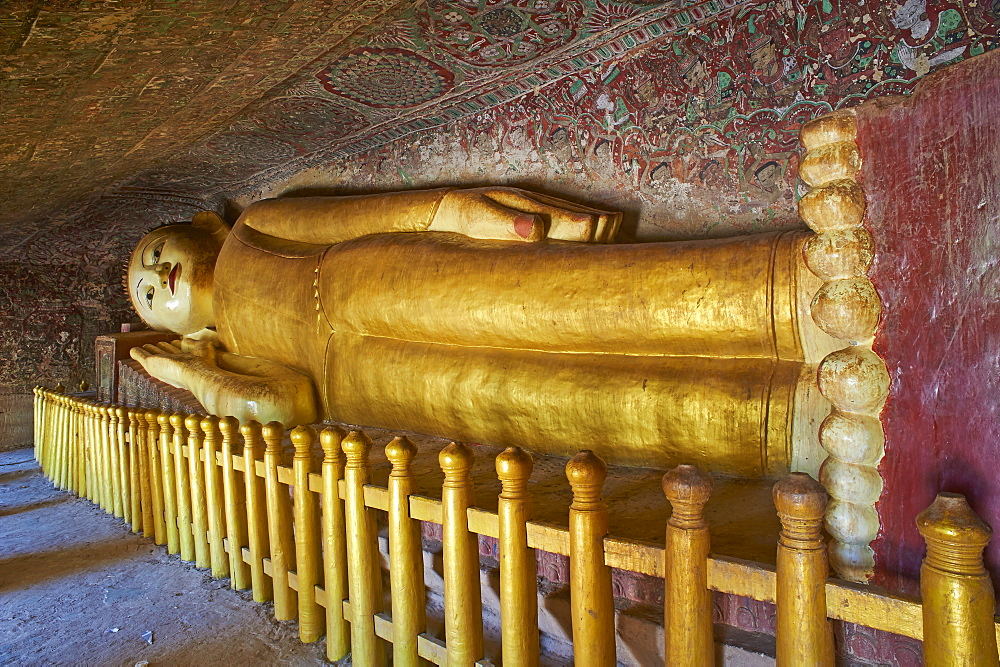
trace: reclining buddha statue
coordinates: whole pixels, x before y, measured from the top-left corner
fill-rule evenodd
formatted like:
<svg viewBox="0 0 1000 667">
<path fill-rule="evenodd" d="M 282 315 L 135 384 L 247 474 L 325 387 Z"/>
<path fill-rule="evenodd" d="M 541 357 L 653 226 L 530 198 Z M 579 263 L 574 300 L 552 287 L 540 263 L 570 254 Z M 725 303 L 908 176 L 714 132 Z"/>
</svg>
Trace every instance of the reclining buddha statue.
<svg viewBox="0 0 1000 667">
<path fill-rule="evenodd" d="M 788 469 L 797 426 L 811 419 L 803 387 L 814 380 L 809 373 L 808 273 L 801 258 L 806 232 L 765 233 L 731 239 L 625 244 L 613 243 L 621 216 L 519 189 L 494 188 L 428 190 L 350 197 L 292 197 L 261 201 L 248 206 L 232 228 L 213 212 L 199 213 L 190 224 L 167 225 L 145 235 L 132 255 L 127 275 L 129 295 L 139 315 L 152 327 L 184 335 L 183 340 L 131 350 L 150 375 L 190 391 L 214 414 L 294 425 L 325 419 L 562 455 L 590 448 L 613 464 L 665 467 L 681 462 L 747 475 L 778 474 Z"/>
</svg>

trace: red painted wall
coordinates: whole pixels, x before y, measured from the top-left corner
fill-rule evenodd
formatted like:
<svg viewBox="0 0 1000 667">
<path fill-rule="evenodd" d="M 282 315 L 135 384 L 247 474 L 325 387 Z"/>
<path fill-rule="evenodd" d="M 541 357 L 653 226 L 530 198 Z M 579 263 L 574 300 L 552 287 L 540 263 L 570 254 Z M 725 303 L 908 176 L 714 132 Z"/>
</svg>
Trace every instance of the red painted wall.
<svg viewBox="0 0 1000 667">
<path fill-rule="evenodd" d="M 858 107 L 858 140 L 864 158 L 863 183 L 869 199 L 868 225 L 877 243 L 877 257 L 871 276 L 884 302 L 883 322 L 874 348 L 885 360 L 892 379 L 890 398 L 881 416 L 887 435 L 886 455 L 879 467 L 886 483 L 878 508 L 883 527 L 876 543 L 876 583 L 915 594 L 924 546 L 913 521 L 940 490 L 964 493 L 975 511 L 998 532 L 986 555 L 995 584 L 1000 583 L 1000 51 L 970 59 L 926 78 L 909 98 L 883 98 Z"/>
</svg>

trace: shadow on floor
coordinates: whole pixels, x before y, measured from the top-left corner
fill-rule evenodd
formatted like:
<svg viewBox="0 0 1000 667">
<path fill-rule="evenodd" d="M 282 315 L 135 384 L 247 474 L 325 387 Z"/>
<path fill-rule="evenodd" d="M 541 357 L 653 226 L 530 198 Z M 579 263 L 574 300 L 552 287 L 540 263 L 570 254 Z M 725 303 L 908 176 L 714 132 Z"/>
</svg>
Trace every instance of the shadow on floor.
<svg viewBox="0 0 1000 667">
<path fill-rule="evenodd" d="M 6 507 L 0 508 L 0 517 L 9 516 L 53 506 L 70 501 L 73 497 L 67 496 L 58 497 L 17 506 Z"/>
<path fill-rule="evenodd" d="M 129 540 L 122 540 L 119 535 L 108 539 L 76 546 L 70 545 L 0 559 L 0 593 L 31 587 L 52 579 L 63 577 L 69 574 L 98 568 L 129 557 L 136 554 L 136 544 Z"/>
<path fill-rule="evenodd" d="M 38 472 L 38 468 L 36 467 L 26 469 L 22 469 L 8 472 L 0 473 L 0 484 L 10 483 L 29 476 Z"/>
</svg>

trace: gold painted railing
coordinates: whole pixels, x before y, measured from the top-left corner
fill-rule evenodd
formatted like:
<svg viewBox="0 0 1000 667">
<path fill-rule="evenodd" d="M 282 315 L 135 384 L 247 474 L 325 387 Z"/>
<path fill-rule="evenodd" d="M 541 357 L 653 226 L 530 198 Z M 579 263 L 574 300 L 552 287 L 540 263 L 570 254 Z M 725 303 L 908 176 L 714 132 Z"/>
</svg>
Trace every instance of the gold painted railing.
<svg viewBox="0 0 1000 667">
<path fill-rule="evenodd" d="M 994 593 L 981 556 L 992 532 L 958 495 L 943 494 L 918 518 L 918 526 L 929 547 L 920 578 L 923 602 L 828 578 L 827 556 L 820 531 L 826 504 L 826 491 L 808 475 L 796 473 L 774 485 L 775 504 L 782 524 L 776 568 L 712 555 L 702 510 L 711 493 L 711 480 L 692 466 L 680 466 L 663 477 L 663 489 L 674 510 L 666 527 L 666 547 L 608 536 L 608 511 L 601 494 L 607 470 L 599 458 L 586 451 L 571 459 L 565 470 L 574 495 L 566 528 L 531 521 L 527 483 L 533 467 L 530 455 L 513 447 L 496 457 L 496 470 L 502 486 L 497 513 L 471 507 L 473 449 L 451 443 L 438 456 L 444 475 L 441 501 L 418 495 L 411 465 L 418 451 L 404 436 L 385 447 L 392 469 L 386 488 L 369 484 L 371 440 L 362 432 L 298 427 L 290 434 L 295 453 L 290 467 L 282 465 L 285 433 L 279 424 L 237 424 L 236 420 L 105 405 L 39 387 L 35 389 L 35 456 L 54 485 L 89 499 L 185 560 L 230 579 L 234 589 L 252 588 L 255 601 L 273 600 L 278 620 L 298 619 L 301 641 L 312 642 L 326 634 L 328 659 L 337 660 L 351 652 L 356 665 L 387 664 L 389 642 L 394 665 L 415 665 L 422 658 L 441 665 L 485 664 L 477 534 L 499 539 L 502 658 L 509 666 L 539 664 L 535 549 L 569 556 L 572 627 L 576 665 L 615 665 L 614 612 L 611 567 L 665 579 L 665 647 L 667 664 L 706 665 L 714 661 L 710 589 L 770 602 L 777 605 L 777 662 L 790 665 L 833 664 L 832 618 L 921 639 L 927 665 L 998 664 Z M 442 525 L 445 637 L 427 635 L 419 521 Z M 381 576 L 375 510 L 388 513 L 391 614 L 381 613 Z M 318 437 L 324 456 L 319 466 L 311 453 Z"/>
</svg>

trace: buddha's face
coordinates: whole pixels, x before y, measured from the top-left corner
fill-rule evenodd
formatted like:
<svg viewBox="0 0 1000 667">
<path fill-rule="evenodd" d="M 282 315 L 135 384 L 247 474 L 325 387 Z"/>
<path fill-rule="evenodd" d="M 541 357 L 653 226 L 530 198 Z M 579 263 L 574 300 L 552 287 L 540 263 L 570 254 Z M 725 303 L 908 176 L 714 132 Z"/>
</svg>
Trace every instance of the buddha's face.
<svg viewBox="0 0 1000 667">
<path fill-rule="evenodd" d="M 169 331 L 184 335 L 193 333 L 214 325 L 214 312 L 212 298 L 212 287 L 215 263 L 220 249 L 218 239 L 208 232 L 188 224 L 178 224 L 161 228 L 147 234 L 140 242 L 131 257 L 127 277 L 129 296 L 139 316 L 154 329 Z"/>
</svg>

